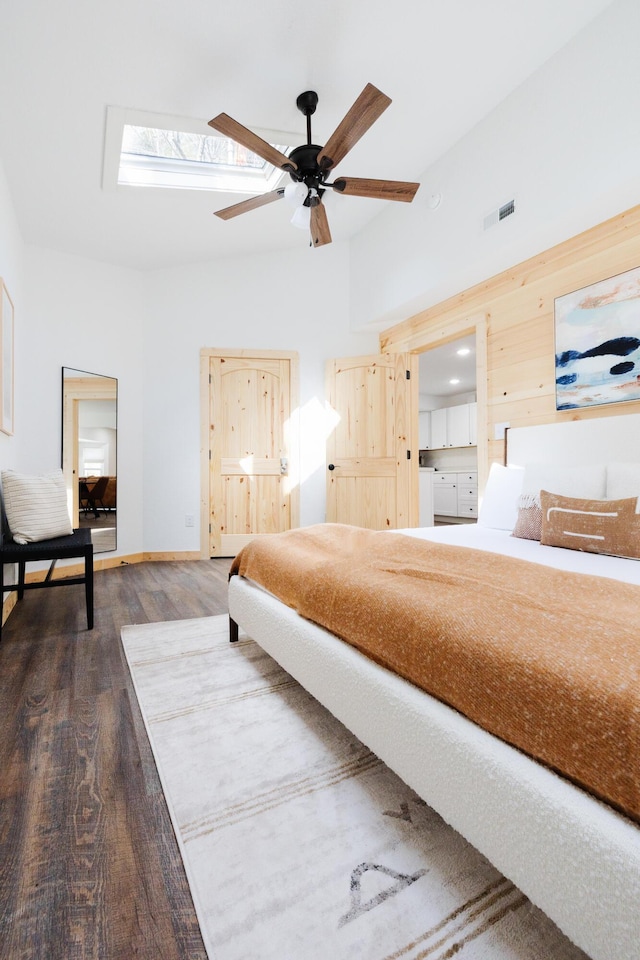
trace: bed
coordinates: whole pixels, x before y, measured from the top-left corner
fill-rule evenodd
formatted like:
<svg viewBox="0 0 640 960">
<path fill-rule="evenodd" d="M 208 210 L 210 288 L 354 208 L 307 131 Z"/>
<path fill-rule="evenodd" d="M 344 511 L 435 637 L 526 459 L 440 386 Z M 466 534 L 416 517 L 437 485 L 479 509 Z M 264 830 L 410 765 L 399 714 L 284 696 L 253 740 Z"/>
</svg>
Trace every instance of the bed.
<svg viewBox="0 0 640 960">
<path fill-rule="evenodd" d="M 640 954 L 640 828 L 637 817 L 626 815 L 473 722 L 467 716 L 370 659 L 353 646 L 304 617 L 249 578 L 233 576 L 229 585 L 229 610 L 232 623 L 241 627 L 512 881 L 594 960 L 637 960 Z M 557 496 L 583 495 L 592 500 L 630 499 L 640 476 L 640 416 L 629 415 L 509 431 L 507 466 L 492 468 L 477 524 L 401 531 L 402 536 L 478 550 L 576 574 L 620 581 L 640 596 L 640 560 L 586 553 L 511 535 L 534 497 L 526 498 L 540 484 Z M 640 769 L 629 770 L 630 779 L 638 785 Z"/>
</svg>

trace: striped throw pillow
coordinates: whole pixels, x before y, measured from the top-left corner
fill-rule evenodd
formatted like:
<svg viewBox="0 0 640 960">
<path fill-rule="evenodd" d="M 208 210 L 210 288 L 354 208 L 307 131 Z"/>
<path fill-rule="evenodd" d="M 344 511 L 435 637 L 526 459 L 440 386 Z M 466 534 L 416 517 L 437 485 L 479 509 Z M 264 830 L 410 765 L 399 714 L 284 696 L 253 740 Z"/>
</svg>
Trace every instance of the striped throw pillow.
<svg viewBox="0 0 640 960">
<path fill-rule="evenodd" d="M 542 513 L 542 527 L 541 544 L 589 552 L 635 559 L 640 559 L 640 515 L 636 514 L 637 497 L 614 500 L 584 500 L 560 496 L 542 490 L 540 494 Z"/>
<path fill-rule="evenodd" d="M 7 520 L 14 542 L 22 544 L 44 540 L 73 533 L 67 503 L 67 497 L 63 474 L 61 470 L 38 476 L 31 476 L 8 470 L 1 473 L 4 505 Z"/>
</svg>

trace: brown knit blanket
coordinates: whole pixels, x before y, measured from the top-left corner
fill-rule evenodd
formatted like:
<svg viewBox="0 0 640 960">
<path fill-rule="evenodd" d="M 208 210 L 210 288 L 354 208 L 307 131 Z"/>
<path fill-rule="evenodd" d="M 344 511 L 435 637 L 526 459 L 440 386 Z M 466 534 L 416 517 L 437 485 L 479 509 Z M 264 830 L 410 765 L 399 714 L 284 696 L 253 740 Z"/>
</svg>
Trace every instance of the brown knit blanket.
<svg viewBox="0 0 640 960">
<path fill-rule="evenodd" d="M 324 524 L 260 538 L 247 545 L 234 560 L 231 572 L 255 581 L 302 615 L 347 641 L 371 658 L 456 709 L 494 735 L 515 746 L 640 821 L 640 588 L 605 578 L 569 573 L 479 550 L 421 541 L 407 536 L 335 524 Z"/>
</svg>

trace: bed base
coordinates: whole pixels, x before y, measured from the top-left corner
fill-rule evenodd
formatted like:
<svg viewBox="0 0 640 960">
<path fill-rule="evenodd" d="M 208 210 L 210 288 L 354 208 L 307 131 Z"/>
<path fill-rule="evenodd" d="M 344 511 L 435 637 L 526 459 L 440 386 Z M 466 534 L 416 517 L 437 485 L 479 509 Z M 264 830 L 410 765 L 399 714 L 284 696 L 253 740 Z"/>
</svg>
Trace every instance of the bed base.
<svg viewBox="0 0 640 960">
<path fill-rule="evenodd" d="M 554 921 L 568 937 L 595 960 L 638 960 L 640 884 L 640 830 L 636 824 L 483 730 L 447 706 L 363 656 L 356 649 L 303 618 L 251 582 L 236 576 L 229 583 L 230 640 L 240 627 L 328 709 Z"/>
</svg>

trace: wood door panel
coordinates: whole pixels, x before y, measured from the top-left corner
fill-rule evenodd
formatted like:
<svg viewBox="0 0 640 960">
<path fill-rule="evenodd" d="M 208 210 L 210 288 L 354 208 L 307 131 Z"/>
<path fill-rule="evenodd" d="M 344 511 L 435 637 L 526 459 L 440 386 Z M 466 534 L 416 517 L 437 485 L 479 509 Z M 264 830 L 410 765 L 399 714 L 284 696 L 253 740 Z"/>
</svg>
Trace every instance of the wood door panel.
<svg viewBox="0 0 640 960">
<path fill-rule="evenodd" d="M 397 466 L 395 458 L 387 457 L 388 458 L 367 458 L 357 459 L 337 458 L 332 461 L 334 468 L 334 475 L 328 479 L 335 480 L 345 477 L 357 477 L 378 476 L 395 477 L 397 472 Z"/>
<path fill-rule="evenodd" d="M 335 388 L 333 405 L 342 415 L 335 429 L 335 457 L 391 457 L 395 455 L 394 417 L 395 395 L 395 382 L 392 373 L 379 362 L 347 367 L 340 360 L 335 370 Z"/>
<path fill-rule="evenodd" d="M 232 556 L 254 537 L 286 530 L 298 524 L 298 489 L 289 482 L 288 469 L 291 462 L 297 477 L 297 450 L 290 449 L 289 417 L 297 405 L 297 355 L 292 353 L 202 350 L 202 375 L 206 378 L 206 445 L 208 456 L 203 482 L 207 487 L 205 528 L 209 556 Z"/>
<path fill-rule="evenodd" d="M 407 354 L 383 354 L 365 357 L 343 358 L 329 362 L 327 372 L 327 391 L 330 405 L 337 415 L 335 428 L 327 441 L 327 521 L 344 522 L 376 529 L 416 525 L 418 521 L 417 450 L 417 359 Z M 415 460 L 410 461 L 412 449 Z"/>
<path fill-rule="evenodd" d="M 244 363 L 241 369 L 230 369 L 226 366 L 221 368 L 221 388 L 223 399 L 221 430 L 225 440 L 224 454 L 228 457 L 244 458 L 251 455 L 263 458 L 279 457 L 283 446 L 283 389 L 288 383 L 287 371 L 281 370 L 279 364 L 276 372 L 248 369 Z"/>
<path fill-rule="evenodd" d="M 328 522 L 348 522 L 354 525 L 378 530 L 389 529 L 395 525 L 394 521 L 396 514 L 396 479 L 395 474 L 391 477 L 368 477 L 364 487 L 359 477 L 339 477 L 330 481 L 334 488 L 331 500 L 335 503 L 336 519 Z"/>
<path fill-rule="evenodd" d="M 257 535 L 280 532 L 289 528 L 288 499 L 283 489 L 283 479 L 280 475 L 276 477 L 252 476 L 228 476 L 224 478 L 224 500 L 225 510 L 222 531 L 222 535 L 249 534 Z"/>
<path fill-rule="evenodd" d="M 241 458 L 225 457 L 221 458 L 221 472 L 223 476 L 234 475 L 243 476 L 247 475 L 278 476 L 281 474 L 281 464 L 280 459 L 254 457 L 252 454 Z"/>
</svg>

